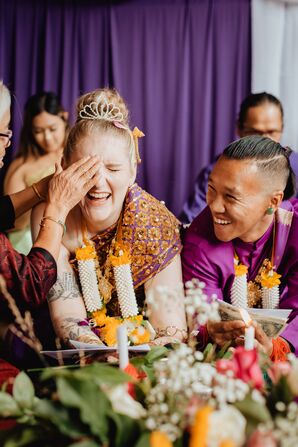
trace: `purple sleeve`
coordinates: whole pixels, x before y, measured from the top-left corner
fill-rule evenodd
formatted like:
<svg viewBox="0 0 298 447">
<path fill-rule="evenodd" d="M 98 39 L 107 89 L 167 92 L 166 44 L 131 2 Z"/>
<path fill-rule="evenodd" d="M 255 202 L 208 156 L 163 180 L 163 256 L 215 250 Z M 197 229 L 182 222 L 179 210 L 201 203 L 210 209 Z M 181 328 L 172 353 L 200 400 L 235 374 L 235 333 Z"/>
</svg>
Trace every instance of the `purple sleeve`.
<svg viewBox="0 0 298 447">
<path fill-rule="evenodd" d="M 206 196 L 208 184 L 209 175 L 213 168 L 214 163 L 202 169 L 197 177 L 195 182 L 194 189 L 188 200 L 185 204 L 179 218 L 183 224 L 187 224 L 192 222 L 195 217 L 206 207 Z"/>
<path fill-rule="evenodd" d="M 220 280 L 222 276 L 218 267 L 217 256 L 217 250 L 210 245 L 209 242 L 204 236 L 204 231 L 200 231 L 200 226 L 204 227 L 206 224 L 205 220 L 207 212 L 207 209 L 197 218 L 195 220 L 187 231 L 185 238 L 185 242 L 182 254 L 183 282 L 196 278 L 205 283 L 205 293 L 209 296 L 216 294 L 219 299 L 223 299 L 223 288 Z"/>
</svg>

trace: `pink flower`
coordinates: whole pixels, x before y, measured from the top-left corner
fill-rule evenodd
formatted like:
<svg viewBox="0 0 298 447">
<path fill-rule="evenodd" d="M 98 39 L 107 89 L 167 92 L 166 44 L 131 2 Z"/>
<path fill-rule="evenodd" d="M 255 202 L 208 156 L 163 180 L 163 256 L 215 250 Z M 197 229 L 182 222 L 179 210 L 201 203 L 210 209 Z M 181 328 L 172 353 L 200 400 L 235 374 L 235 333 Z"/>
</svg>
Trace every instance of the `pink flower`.
<svg viewBox="0 0 298 447">
<path fill-rule="evenodd" d="M 268 370 L 268 374 L 273 384 L 277 384 L 282 376 L 288 376 L 291 370 L 291 366 L 289 362 L 276 362 L 272 364 L 272 365 Z"/>
<path fill-rule="evenodd" d="M 259 365 L 258 360 L 258 355 L 256 349 L 250 350 L 246 350 L 241 346 L 236 348 L 234 352 L 233 358 L 230 360 L 221 359 L 216 362 L 216 367 L 217 371 L 225 375 L 227 371 L 233 371 L 234 377 L 240 379 L 244 382 L 249 384 L 255 388 L 261 389 L 264 384 L 262 372 Z"/>
<path fill-rule="evenodd" d="M 247 447 L 277 447 L 277 443 L 273 436 L 271 432 L 266 432 L 264 433 L 257 430 L 253 432 L 253 433 L 250 437 L 247 444 Z"/>
</svg>

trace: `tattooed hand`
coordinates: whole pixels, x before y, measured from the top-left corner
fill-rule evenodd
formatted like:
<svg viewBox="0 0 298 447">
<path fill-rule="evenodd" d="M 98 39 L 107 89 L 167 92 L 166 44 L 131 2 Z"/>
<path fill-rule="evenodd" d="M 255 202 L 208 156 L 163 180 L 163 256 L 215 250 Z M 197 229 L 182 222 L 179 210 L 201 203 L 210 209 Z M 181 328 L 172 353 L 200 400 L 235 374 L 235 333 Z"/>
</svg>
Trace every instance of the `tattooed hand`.
<svg viewBox="0 0 298 447">
<path fill-rule="evenodd" d="M 75 318 L 68 317 L 62 320 L 60 328 L 60 332 L 64 341 L 68 344 L 71 344 L 70 341 L 71 340 L 98 345 L 104 345 L 101 341 L 93 332 L 89 326 L 80 326 L 79 324 L 80 320 Z"/>
</svg>

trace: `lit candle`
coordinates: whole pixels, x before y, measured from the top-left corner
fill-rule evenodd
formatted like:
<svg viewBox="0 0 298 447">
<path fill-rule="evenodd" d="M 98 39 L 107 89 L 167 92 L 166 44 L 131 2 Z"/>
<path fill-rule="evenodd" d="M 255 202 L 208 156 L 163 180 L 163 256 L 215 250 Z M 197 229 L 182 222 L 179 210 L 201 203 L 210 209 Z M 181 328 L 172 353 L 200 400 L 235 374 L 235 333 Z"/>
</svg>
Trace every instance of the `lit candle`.
<svg viewBox="0 0 298 447">
<path fill-rule="evenodd" d="M 117 339 L 118 347 L 119 363 L 119 367 L 124 370 L 127 366 L 129 362 L 128 345 L 127 330 L 126 325 L 122 324 L 117 329 Z"/>
<path fill-rule="evenodd" d="M 246 326 L 245 331 L 244 343 L 244 347 L 246 350 L 250 350 L 254 349 L 255 329 L 253 325 L 252 324 L 252 320 L 248 312 L 244 309 L 240 309 L 240 313 L 244 322 Z"/>
</svg>

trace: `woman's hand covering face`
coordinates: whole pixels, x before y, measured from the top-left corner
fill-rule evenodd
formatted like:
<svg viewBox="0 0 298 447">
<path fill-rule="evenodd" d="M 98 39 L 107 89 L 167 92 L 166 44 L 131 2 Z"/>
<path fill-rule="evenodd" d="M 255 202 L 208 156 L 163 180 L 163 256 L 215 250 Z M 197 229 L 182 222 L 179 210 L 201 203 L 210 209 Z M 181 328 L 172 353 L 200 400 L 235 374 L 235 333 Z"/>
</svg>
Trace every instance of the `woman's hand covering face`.
<svg viewBox="0 0 298 447">
<path fill-rule="evenodd" d="M 83 158 L 69 166 L 67 169 L 63 170 L 60 164 L 56 164 L 56 171 L 53 177 L 49 183 L 48 196 L 48 203 L 52 204 L 64 210 L 66 216 L 71 209 L 79 202 L 96 183 L 98 180 L 99 160 L 97 156 L 89 156 Z"/>
</svg>

